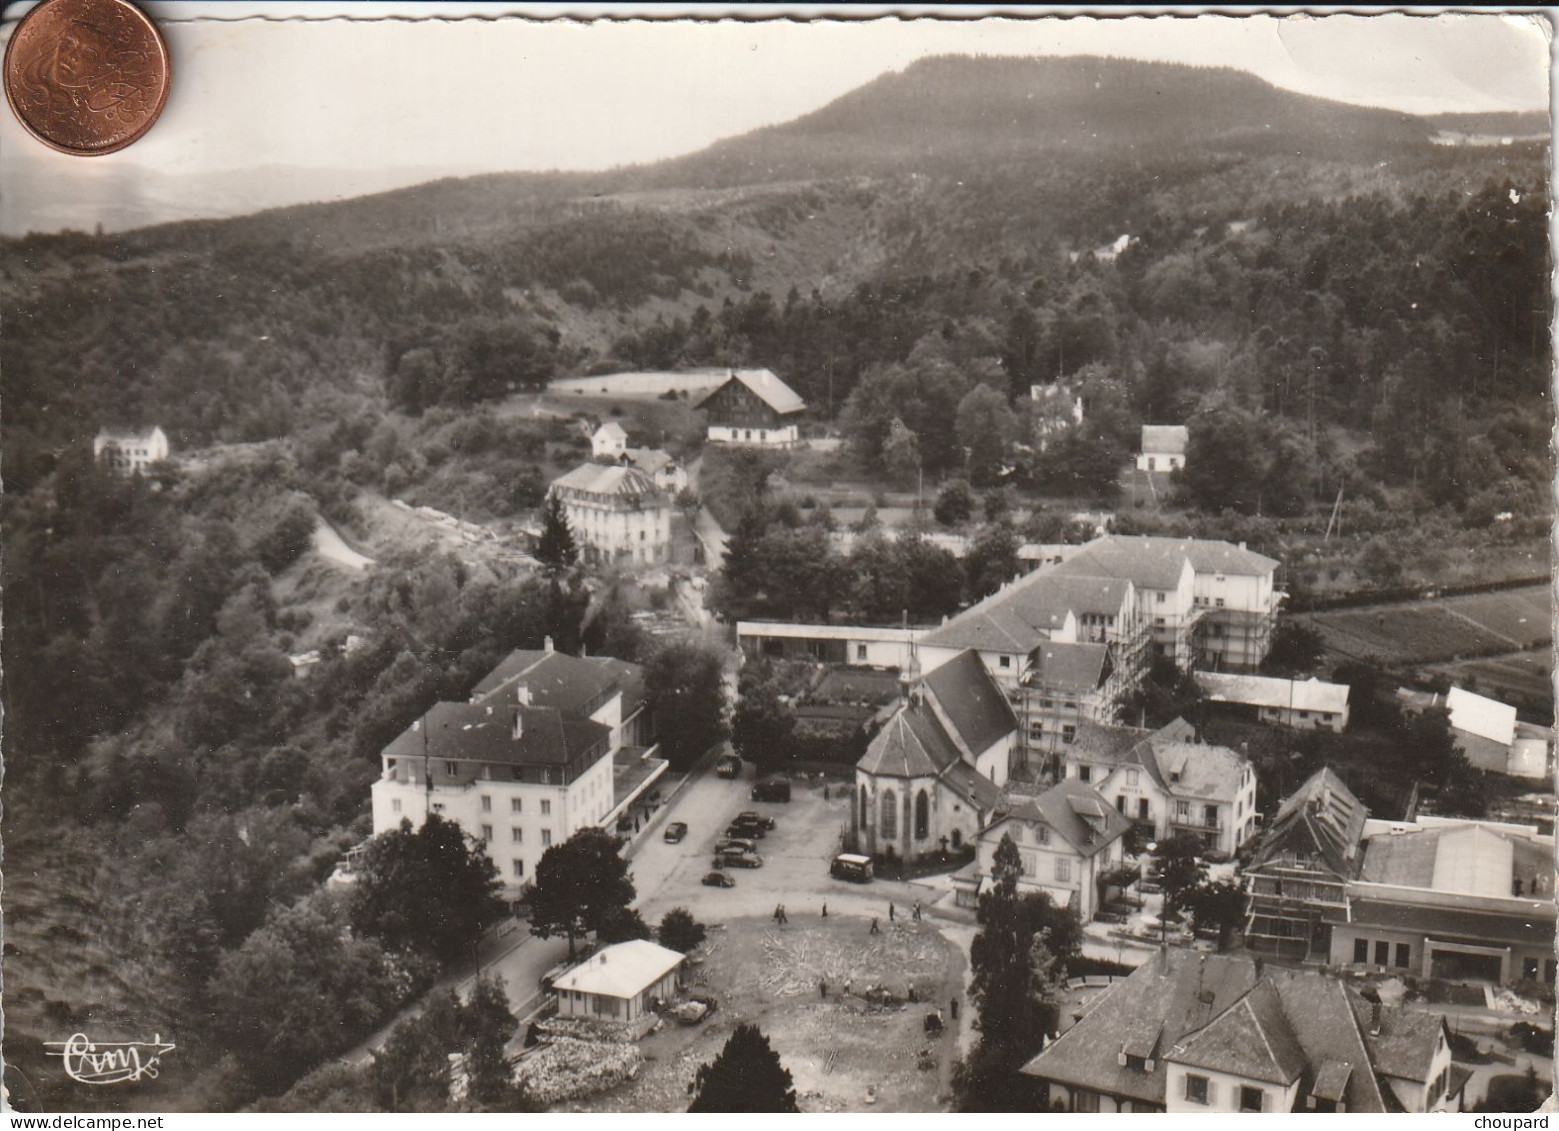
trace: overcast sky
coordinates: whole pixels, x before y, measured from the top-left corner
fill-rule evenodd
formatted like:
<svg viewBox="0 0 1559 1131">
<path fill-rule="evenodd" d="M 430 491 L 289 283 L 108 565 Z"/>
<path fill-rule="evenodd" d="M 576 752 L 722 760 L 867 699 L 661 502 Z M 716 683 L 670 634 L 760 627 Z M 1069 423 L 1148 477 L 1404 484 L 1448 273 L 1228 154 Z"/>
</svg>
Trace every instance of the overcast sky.
<svg viewBox="0 0 1559 1131">
<path fill-rule="evenodd" d="M 1534 17 L 1509 15 L 1225 17 L 835 20 L 744 22 L 456 20 L 450 17 L 477 5 L 396 5 L 443 18 L 389 21 L 234 19 L 246 12 L 324 14 L 345 4 L 211 4 L 226 20 L 193 19 L 195 4 L 150 1 L 142 5 L 163 24 L 175 61 L 174 83 L 164 117 L 145 138 L 123 153 L 88 160 L 57 156 L 28 139 L 7 113 L 0 133 L 6 179 L 16 185 L 18 170 L 53 177 L 117 179 L 129 164 L 180 174 L 266 165 L 365 170 L 416 167 L 454 171 L 607 167 L 685 153 L 761 125 L 789 120 L 918 57 L 941 53 L 1100 54 L 1242 67 L 1288 90 L 1415 112 L 1544 108 L 1548 103 L 1548 26 Z M 7 31 L 24 9 L 7 10 Z"/>
</svg>

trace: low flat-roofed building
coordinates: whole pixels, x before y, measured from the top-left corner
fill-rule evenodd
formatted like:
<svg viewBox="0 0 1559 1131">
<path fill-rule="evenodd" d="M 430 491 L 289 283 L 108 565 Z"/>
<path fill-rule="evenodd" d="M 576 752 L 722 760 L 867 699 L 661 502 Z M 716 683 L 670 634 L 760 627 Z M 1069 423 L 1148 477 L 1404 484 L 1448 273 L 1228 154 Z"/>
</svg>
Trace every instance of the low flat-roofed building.
<svg viewBox="0 0 1559 1131">
<path fill-rule="evenodd" d="M 1346 728 L 1349 717 L 1349 686 L 1311 678 L 1303 681 L 1244 674 L 1206 672 L 1198 671 L 1195 675 L 1196 682 L 1203 688 L 1209 701 L 1253 708 L 1259 721 L 1301 729 L 1323 729 L 1339 733 Z"/>
<path fill-rule="evenodd" d="M 559 1017 L 581 1017 L 623 1022 L 636 1021 L 652 1010 L 656 999 L 667 1001 L 673 998 L 679 987 L 685 955 L 645 940 L 633 940 L 604 948 L 554 981 Z"/>
</svg>

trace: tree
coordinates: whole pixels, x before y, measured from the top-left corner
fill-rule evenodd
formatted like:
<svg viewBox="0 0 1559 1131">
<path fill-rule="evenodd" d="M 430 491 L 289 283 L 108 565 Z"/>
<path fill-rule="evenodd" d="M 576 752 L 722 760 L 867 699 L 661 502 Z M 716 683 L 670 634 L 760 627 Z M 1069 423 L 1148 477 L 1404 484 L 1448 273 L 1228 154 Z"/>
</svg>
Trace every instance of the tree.
<svg viewBox="0 0 1559 1131">
<path fill-rule="evenodd" d="M 892 478 L 900 484 L 917 483 L 923 466 L 917 434 L 895 416 L 888 435 L 882 446 L 882 463 Z"/>
<path fill-rule="evenodd" d="M 577 561 L 579 551 L 560 496 L 554 492 L 548 496 L 543 509 L 543 528 L 536 552 L 537 557 L 547 572 L 555 576 L 570 569 Z"/>
<path fill-rule="evenodd" d="M 1255 513 L 1261 509 L 1267 462 L 1264 457 L 1265 431 L 1259 418 L 1229 405 L 1220 405 L 1193 416 L 1189 422 L 1185 465 L 1177 472 L 1192 501 L 1202 510 L 1212 512 L 1231 509 L 1243 514 Z"/>
<path fill-rule="evenodd" d="M 549 847 L 536 868 L 535 882 L 522 899 L 522 908 L 529 919 L 531 934 L 544 939 L 560 934 L 568 938 L 570 959 L 574 956 L 576 939 L 588 931 L 594 930 L 630 904 L 636 895 L 626 860 L 620 855 L 621 839 L 597 829 L 586 828 L 562 844 Z"/>
<path fill-rule="evenodd" d="M 963 579 L 962 566 L 952 553 L 922 537 L 905 535 L 899 538 L 896 547 L 905 571 L 907 588 L 905 604 L 910 617 L 922 622 L 936 622 L 958 609 Z"/>
<path fill-rule="evenodd" d="M 459 825 L 433 813 L 415 832 L 406 818 L 396 830 L 380 834 L 370 841 L 352 889 L 350 916 L 354 931 L 379 939 L 392 948 L 409 947 L 435 956 L 446 963 L 468 956 L 483 931 L 506 913 L 497 871 L 481 844 L 463 832 Z"/>
<path fill-rule="evenodd" d="M 975 537 L 964 558 L 967 597 L 972 601 L 977 601 L 993 593 L 1024 570 L 1018 554 L 1020 544 L 1016 534 L 1008 525 L 992 524 L 982 529 Z"/>
<path fill-rule="evenodd" d="M 703 942 L 706 936 L 706 929 L 686 908 L 678 907 L 666 912 L 658 928 L 658 942 L 664 947 L 684 953 L 690 952 Z"/>
<path fill-rule="evenodd" d="M 938 493 L 932 512 L 937 522 L 945 526 L 956 526 L 967 521 L 973 513 L 974 499 L 968 482 L 961 479 L 955 479 L 945 484 Z"/>
<path fill-rule="evenodd" d="M 1244 925 L 1247 900 L 1244 891 L 1237 883 L 1224 880 L 1212 883 L 1202 883 L 1187 889 L 1180 894 L 1178 903 L 1190 914 L 1195 930 L 1217 929 L 1218 933 L 1218 947 L 1220 951 L 1227 949 L 1234 931 Z"/>
<path fill-rule="evenodd" d="M 796 725 L 794 709 L 782 699 L 784 686 L 767 665 L 757 664 L 745 670 L 732 725 L 732 745 L 739 755 L 756 764 L 760 773 L 772 772 L 792 750 L 788 740 Z"/>
<path fill-rule="evenodd" d="M 967 470 L 971 483 L 976 487 L 990 486 L 998 480 L 1018 431 L 1018 422 L 1004 394 L 984 384 L 972 387 L 957 405 L 955 427 L 958 440 L 967 453 Z"/>
<path fill-rule="evenodd" d="M 726 717 L 728 706 L 722 654 L 697 642 L 681 642 L 665 645 L 651 656 L 645 668 L 645 694 L 664 756 L 677 771 L 687 769 L 728 733 Z"/>
<path fill-rule="evenodd" d="M 976 1047 L 954 1072 L 955 1105 L 962 1111 L 1023 1111 L 1028 1089 L 1019 1076 L 1019 1069 L 1043 1048 L 1045 1030 L 1041 994 L 1036 994 L 1034 958 L 1035 937 L 1029 929 L 1031 910 L 1025 916 L 1016 890 L 1022 867 L 1019 852 L 1011 837 L 1004 835 L 993 857 L 991 889 L 980 897 L 977 919 L 981 929 L 971 944 L 971 993 L 977 1012 L 976 1026 L 982 1034 Z"/>
<path fill-rule="evenodd" d="M 714 1061 L 699 1067 L 695 1079 L 698 1095 L 687 1110 L 691 1113 L 799 1113 L 791 1074 L 783 1065 L 766 1036 L 752 1023 L 740 1023 Z"/>
<path fill-rule="evenodd" d="M 1193 833 L 1181 833 L 1158 842 L 1152 858 L 1151 875 L 1162 889 L 1165 920 L 1182 910 L 1182 899 L 1185 892 L 1203 882 L 1207 871 L 1206 866 L 1198 857 L 1203 845 Z"/>
<path fill-rule="evenodd" d="M 513 1079 L 513 1068 L 506 1050 L 519 1025 L 509 1006 L 501 979 L 480 978 L 465 1002 L 452 989 L 432 996 L 423 1012 L 399 1023 L 373 1059 L 370 1075 L 374 1099 L 383 1110 L 393 1112 L 447 1112 L 455 1110 L 535 1111 Z M 453 1057 L 457 1057 L 462 1081 L 456 1083 Z"/>
<path fill-rule="evenodd" d="M 1263 673 L 1278 676 L 1295 676 L 1313 671 L 1319 663 L 1324 650 L 1324 641 L 1318 629 L 1297 620 L 1285 618 L 1280 620 L 1272 634 L 1271 645 L 1262 666 Z"/>
<path fill-rule="evenodd" d="M 596 928 L 597 942 L 604 944 L 612 944 L 641 939 L 649 939 L 653 933 L 638 911 L 631 907 L 608 909 L 603 915 Z"/>
</svg>

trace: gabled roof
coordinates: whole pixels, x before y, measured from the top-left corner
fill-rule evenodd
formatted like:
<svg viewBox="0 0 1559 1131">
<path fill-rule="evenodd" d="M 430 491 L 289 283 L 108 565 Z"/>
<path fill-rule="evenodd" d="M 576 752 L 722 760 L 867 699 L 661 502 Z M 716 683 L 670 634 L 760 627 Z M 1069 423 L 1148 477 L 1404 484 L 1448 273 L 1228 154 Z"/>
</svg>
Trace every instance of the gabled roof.
<svg viewBox="0 0 1559 1131">
<path fill-rule="evenodd" d="M 1276 560 L 1226 541 L 1221 540 L 1151 536 L 1110 535 L 1087 545 L 1090 550 L 1104 544 L 1138 556 L 1144 561 L 1152 561 L 1150 554 L 1181 553 L 1189 559 L 1194 573 L 1259 576 L 1273 572 L 1280 564 Z"/>
<path fill-rule="evenodd" d="M 1270 981 L 1262 980 L 1230 1008 L 1171 1050 L 1166 1058 L 1174 1063 L 1266 1082 L 1286 1087 L 1295 1082 L 1305 1070 L 1308 1061 L 1285 1013 L 1279 993 Z"/>
<path fill-rule="evenodd" d="M 857 764 L 857 769 L 872 775 L 904 778 L 935 777 L 960 760 L 959 753 L 932 711 L 924 703 L 909 703 L 897 710 L 870 742 L 865 753 Z"/>
<path fill-rule="evenodd" d="M 1148 739 L 1138 751 L 1144 759 L 1150 755 L 1156 763 L 1157 775 L 1174 797 L 1233 802 L 1238 798 L 1249 762 L 1242 754 L 1225 747 L 1202 743 L 1162 740 L 1155 736 Z"/>
<path fill-rule="evenodd" d="M 1058 643 L 1046 642 L 1040 645 L 1036 663 L 1035 681 L 1056 688 L 1087 692 L 1098 687 L 1106 674 L 1108 651 L 1107 645 L 1087 643 Z"/>
<path fill-rule="evenodd" d="M 534 706 L 552 707 L 569 714 L 592 713 L 603 695 L 607 695 L 626 673 L 624 669 L 631 668 L 638 672 L 637 666 L 614 660 L 577 658 L 560 652 L 517 649 L 510 653 L 472 689 L 472 700 L 486 700 L 501 692 L 508 693 L 523 681 Z"/>
<path fill-rule="evenodd" d="M 1025 654 L 1067 627 L 1068 615 L 1121 615 L 1129 593 L 1129 582 L 1124 579 L 1057 576 L 1054 570 L 1035 570 L 970 607 L 927 635 L 922 642 L 930 646 Z"/>
<path fill-rule="evenodd" d="M 805 401 L 773 372 L 767 369 L 732 370 L 729 379 L 706 396 L 694 407 L 701 408 L 723 389 L 734 381 L 744 386 L 758 397 L 775 412 L 784 415 L 801 411 L 805 408 Z"/>
<path fill-rule="evenodd" d="M 1446 698 L 1446 705 L 1450 713 L 1450 723 L 1452 727 L 1506 746 L 1511 744 L 1515 737 L 1517 708 L 1457 687 L 1451 687 Z"/>
<path fill-rule="evenodd" d="M 555 989 L 598 994 L 620 999 L 630 999 L 658 982 L 685 961 L 685 955 L 645 940 L 637 939 L 607 947 L 555 980 Z"/>
<path fill-rule="evenodd" d="M 1022 1069 L 1025 1074 L 1094 1091 L 1164 1105 L 1168 1061 L 1284 1084 L 1299 1082 L 1299 1110 L 1307 1093 L 1343 1099 L 1350 1113 L 1386 1111 L 1387 1099 L 1376 1077 L 1360 1020 L 1362 1000 L 1340 980 L 1316 971 L 1264 967 L 1241 955 L 1207 955 L 1185 950 L 1164 950 L 1105 992 L 1083 1018 Z M 1155 1062 L 1153 1071 L 1118 1062 L 1122 1052 Z M 1156 1044 L 1159 1056 L 1146 1056 L 1141 1050 Z"/>
<path fill-rule="evenodd" d="M 554 708 L 485 703 L 458 703 L 440 702 L 384 749 L 385 756 L 420 758 L 426 753 L 435 759 L 517 765 L 565 766 L 610 735 L 610 728 L 583 717 L 567 715 Z M 522 734 L 517 740 L 512 733 L 516 712 L 522 723 Z"/>
<path fill-rule="evenodd" d="M 663 495 L 651 477 L 636 467 L 620 464 L 609 465 L 586 463 L 564 474 L 551 484 L 554 489 L 569 491 L 581 491 L 599 495 L 618 496 L 625 502 L 637 505 L 643 502 L 663 504 Z"/>
<path fill-rule="evenodd" d="M 595 432 L 595 436 L 603 436 L 615 440 L 626 440 L 627 434 L 620 424 L 614 421 L 610 421 L 601 425 Z"/>
<path fill-rule="evenodd" d="M 1361 1012 L 1359 1020 L 1364 1029 L 1377 1071 L 1384 1075 L 1417 1082 L 1428 1082 L 1434 1058 L 1441 1035 L 1446 1026 L 1443 1016 L 1414 1009 L 1382 1007 L 1377 1014 Z M 1379 1033 L 1374 1032 L 1377 1016 Z M 1369 1003 L 1360 1002 L 1367 1010 Z"/>
<path fill-rule="evenodd" d="M 989 827 L 994 828 L 1008 819 L 1034 824 L 1042 823 L 1055 831 L 1082 857 L 1092 857 L 1129 831 L 1132 823 L 1119 812 L 1093 787 L 1076 779 L 1065 779 L 1039 795 L 1024 797 L 998 816 Z"/>
<path fill-rule="evenodd" d="M 1140 588 L 1169 591 L 1178 588 L 1185 570 L 1189 564 L 1189 557 L 1181 544 L 1172 540 L 1117 537 L 1105 537 L 1093 541 L 1062 563 L 1054 567 L 1053 572 L 1064 575 L 1087 576 L 1109 576 L 1127 578 Z"/>
<path fill-rule="evenodd" d="M 977 652 L 965 651 L 926 674 L 922 680 L 924 689 L 931 694 L 968 749 L 977 756 L 1016 729 L 1018 723 L 1006 696 L 991 676 Z"/>
<path fill-rule="evenodd" d="M 1206 692 L 1209 700 L 1285 710 L 1301 710 L 1340 714 L 1347 708 L 1350 689 L 1348 685 L 1325 682 L 1313 677 L 1304 681 L 1240 674 L 1196 671 L 1194 679 Z"/>
<path fill-rule="evenodd" d="M 626 720 L 646 703 L 644 689 L 644 675 L 642 666 L 630 662 L 610 657 L 589 657 L 584 661 L 609 673 L 622 692 L 621 717 Z"/>
<path fill-rule="evenodd" d="M 108 442 L 119 443 L 150 443 L 162 430 L 159 426 L 153 425 L 143 428 L 134 428 L 122 426 L 103 426 L 97 435 L 98 439 Z"/>
<path fill-rule="evenodd" d="M 676 461 L 667 453 L 659 449 L 645 448 L 626 448 L 621 456 L 635 467 L 649 475 L 656 475 L 670 467 L 675 467 Z"/>
<path fill-rule="evenodd" d="M 1300 859 L 1320 859 L 1336 876 L 1349 877 L 1357 874 L 1362 858 L 1359 848 L 1368 811 L 1336 774 L 1327 767 L 1314 774 L 1280 805 L 1278 812 L 1262 834 L 1247 870 L 1258 867 L 1278 857 L 1289 856 Z"/>
<path fill-rule="evenodd" d="M 978 812 L 983 814 L 991 812 L 1000 801 L 1001 789 L 966 762 L 958 761 L 949 766 L 941 777 L 941 781 L 958 794 Z"/>
<path fill-rule="evenodd" d="M 1543 895 L 1553 895 L 1552 846 L 1472 822 L 1460 825 L 1422 827 L 1410 826 L 1404 831 L 1371 836 L 1364 844 L 1363 865 L 1358 878 L 1363 882 L 1500 898 L 1512 897 L 1517 878 L 1528 892 L 1531 879 L 1536 878 Z"/>
<path fill-rule="evenodd" d="M 1184 455 L 1188 442 L 1188 427 L 1184 425 L 1143 425 L 1141 431 L 1141 449 L 1142 453 Z"/>
</svg>

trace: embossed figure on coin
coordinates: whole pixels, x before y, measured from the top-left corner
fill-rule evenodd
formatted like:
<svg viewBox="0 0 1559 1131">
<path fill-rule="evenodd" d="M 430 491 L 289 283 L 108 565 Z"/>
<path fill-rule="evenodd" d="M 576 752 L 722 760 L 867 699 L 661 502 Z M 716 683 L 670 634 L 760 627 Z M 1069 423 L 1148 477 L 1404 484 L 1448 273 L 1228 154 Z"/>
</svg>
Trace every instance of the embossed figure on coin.
<svg viewBox="0 0 1559 1131">
<path fill-rule="evenodd" d="M 22 124 L 36 137 L 59 150 L 82 155 L 106 153 L 125 147 L 146 132 L 160 112 L 168 93 L 169 67 L 166 47 L 151 21 L 124 0 L 48 0 L 23 19 L 7 48 L 4 75 L 7 98 Z"/>
</svg>

